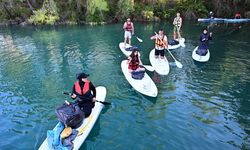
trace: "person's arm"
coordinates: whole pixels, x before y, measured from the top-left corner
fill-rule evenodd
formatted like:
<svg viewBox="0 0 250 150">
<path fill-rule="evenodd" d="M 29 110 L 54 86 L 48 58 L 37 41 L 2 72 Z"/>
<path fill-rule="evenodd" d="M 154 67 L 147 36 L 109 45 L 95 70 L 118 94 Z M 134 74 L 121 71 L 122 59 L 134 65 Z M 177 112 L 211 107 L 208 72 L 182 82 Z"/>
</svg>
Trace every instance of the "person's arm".
<svg viewBox="0 0 250 150">
<path fill-rule="evenodd" d="M 164 43 L 166 44 L 164 44 L 166 49 L 168 49 L 168 45 L 167 36 L 165 34 L 163 41 L 164 39 Z"/>
<path fill-rule="evenodd" d="M 174 18 L 173 24 L 175 27 L 176 23 L 176 18 Z"/>
<path fill-rule="evenodd" d="M 128 59 L 127 63 L 129 64 L 130 63 L 132 59 L 131 56 L 128 56 Z"/>
<path fill-rule="evenodd" d="M 77 97 L 77 94 L 75 90 L 75 85 L 73 85 L 72 90 L 71 98 L 74 99 Z"/>
<path fill-rule="evenodd" d="M 123 29 L 126 30 L 127 26 L 126 21 L 123 26 Z"/>
<path fill-rule="evenodd" d="M 142 64 L 140 56 L 140 53 L 138 53 L 139 63 L 141 66 Z"/>
<path fill-rule="evenodd" d="M 134 35 L 134 27 L 133 23 L 131 23 L 132 29 L 132 35 Z"/>
<path fill-rule="evenodd" d="M 158 37 L 155 35 L 150 37 L 151 40 L 154 40 Z"/>
<path fill-rule="evenodd" d="M 90 89 L 93 93 L 93 97 L 96 97 L 96 89 L 92 82 L 90 82 Z"/>
<path fill-rule="evenodd" d="M 182 26 L 182 18 L 180 16 L 180 26 L 178 27 L 179 29 L 179 31 Z"/>
</svg>

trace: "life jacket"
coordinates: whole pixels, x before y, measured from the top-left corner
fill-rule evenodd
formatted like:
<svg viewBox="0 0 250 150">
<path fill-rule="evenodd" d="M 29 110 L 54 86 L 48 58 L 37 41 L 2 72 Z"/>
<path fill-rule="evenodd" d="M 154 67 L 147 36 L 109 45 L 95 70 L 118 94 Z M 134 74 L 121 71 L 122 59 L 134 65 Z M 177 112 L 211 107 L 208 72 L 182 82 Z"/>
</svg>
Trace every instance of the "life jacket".
<svg viewBox="0 0 250 150">
<path fill-rule="evenodd" d="M 132 23 L 130 22 L 131 23 L 127 22 L 126 25 L 126 31 L 132 31 Z"/>
<path fill-rule="evenodd" d="M 129 69 L 136 70 L 139 66 L 139 60 L 138 55 L 130 58 L 132 58 L 132 59 L 129 64 Z"/>
<path fill-rule="evenodd" d="M 180 16 L 178 19 L 177 17 L 174 19 L 175 25 L 179 27 L 180 25 Z"/>
<path fill-rule="evenodd" d="M 79 82 L 80 81 L 76 81 L 74 85 L 75 86 L 75 90 L 78 94 L 82 95 L 86 94 L 89 90 L 90 85 L 90 81 L 87 80 L 84 85 L 82 89 L 81 88 Z"/>
<path fill-rule="evenodd" d="M 165 42 L 164 44 L 164 39 L 165 35 L 164 34 L 163 39 L 160 39 L 158 37 L 155 41 L 155 47 L 158 48 L 164 48 Z"/>
</svg>

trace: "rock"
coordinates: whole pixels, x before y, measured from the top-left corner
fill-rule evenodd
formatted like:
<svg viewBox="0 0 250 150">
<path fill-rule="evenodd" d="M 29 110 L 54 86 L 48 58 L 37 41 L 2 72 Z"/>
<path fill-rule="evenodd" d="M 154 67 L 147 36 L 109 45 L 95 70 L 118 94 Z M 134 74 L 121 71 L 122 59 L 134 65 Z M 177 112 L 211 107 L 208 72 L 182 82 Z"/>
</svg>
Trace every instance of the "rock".
<svg viewBox="0 0 250 150">
<path fill-rule="evenodd" d="M 246 11 L 248 12 L 245 12 L 244 16 L 247 18 L 250 18 L 250 11 Z"/>
</svg>

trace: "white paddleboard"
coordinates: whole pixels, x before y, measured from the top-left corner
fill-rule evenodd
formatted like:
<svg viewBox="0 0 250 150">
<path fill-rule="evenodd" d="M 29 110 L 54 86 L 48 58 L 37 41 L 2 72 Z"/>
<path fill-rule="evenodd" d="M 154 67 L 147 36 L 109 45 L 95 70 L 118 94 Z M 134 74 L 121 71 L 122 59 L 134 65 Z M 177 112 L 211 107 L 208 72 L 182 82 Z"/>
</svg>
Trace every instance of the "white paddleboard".
<svg viewBox="0 0 250 150">
<path fill-rule="evenodd" d="M 126 49 L 127 48 L 132 47 L 130 44 L 126 44 L 126 47 L 125 49 L 124 46 L 124 42 L 120 42 L 122 43 L 119 43 L 119 47 L 122 52 L 127 56 L 131 55 L 132 51 L 126 51 Z"/>
<path fill-rule="evenodd" d="M 193 50 L 192 54 L 192 58 L 197 61 L 200 62 L 207 62 L 208 61 L 210 57 L 210 54 L 209 49 L 206 55 L 205 56 L 201 56 L 197 54 L 196 53 L 197 48 L 198 50 L 198 46 Z"/>
<path fill-rule="evenodd" d="M 165 56 L 164 57 L 163 59 L 159 58 L 155 58 L 155 49 L 151 50 L 151 51 L 149 55 L 150 62 L 152 66 L 158 74 L 162 75 L 166 75 L 168 74 L 170 70 L 169 63 Z"/>
<path fill-rule="evenodd" d="M 93 108 L 91 113 L 89 117 L 84 119 L 83 123 L 82 124 L 78 129 L 77 127 L 78 132 L 78 136 L 74 139 L 73 143 L 74 145 L 74 149 L 72 150 L 78 150 L 84 142 L 87 137 L 88 136 L 96 121 L 103 107 L 103 104 L 96 102 L 95 105 L 95 107 Z M 96 99 L 103 102 L 105 101 L 106 93 L 107 93 L 106 88 L 102 86 L 98 86 L 97 88 L 96 86 Z M 50 150 L 48 143 L 47 138 L 46 138 L 40 147 L 39 150 Z"/>
<path fill-rule="evenodd" d="M 153 81 L 145 71 L 145 76 L 140 80 L 133 79 L 131 75 L 131 73 L 129 73 L 128 69 L 128 65 L 127 61 L 129 60 L 123 60 L 121 63 L 121 65 L 122 71 L 125 77 L 134 89 L 143 94 L 151 97 L 156 97 L 158 93 L 158 90 L 154 82 Z"/>
<path fill-rule="evenodd" d="M 180 47 L 185 47 L 185 42 L 184 44 L 185 40 L 184 38 L 180 38 L 180 40 L 178 39 L 175 40 L 179 41 L 179 44 L 175 45 L 168 45 L 168 49 L 170 50 L 179 48 Z"/>
</svg>

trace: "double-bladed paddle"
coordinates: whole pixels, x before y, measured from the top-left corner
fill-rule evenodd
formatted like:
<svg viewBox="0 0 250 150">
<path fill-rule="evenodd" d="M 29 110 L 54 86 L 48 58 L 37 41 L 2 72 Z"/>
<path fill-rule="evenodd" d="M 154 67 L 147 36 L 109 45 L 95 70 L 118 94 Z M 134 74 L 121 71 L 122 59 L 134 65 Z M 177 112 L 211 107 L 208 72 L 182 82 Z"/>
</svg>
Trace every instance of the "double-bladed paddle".
<svg viewBox="0 0 250 150">
<path fill-rule="evenodd" d="M 112 104 L 108 102 L 104 102 L 96 100 L 95 102 L 98 102 L 103 104 L 104 105 L 110 105 Z M 88 100 L 92 99 L 87 97 L 82 96 L 78 96 L 80 98 L 90 99 Z M 63 92 L 63 94 L 67 95 L 71 95 L 70 94 L 69 92 Z"/>
</svg>

